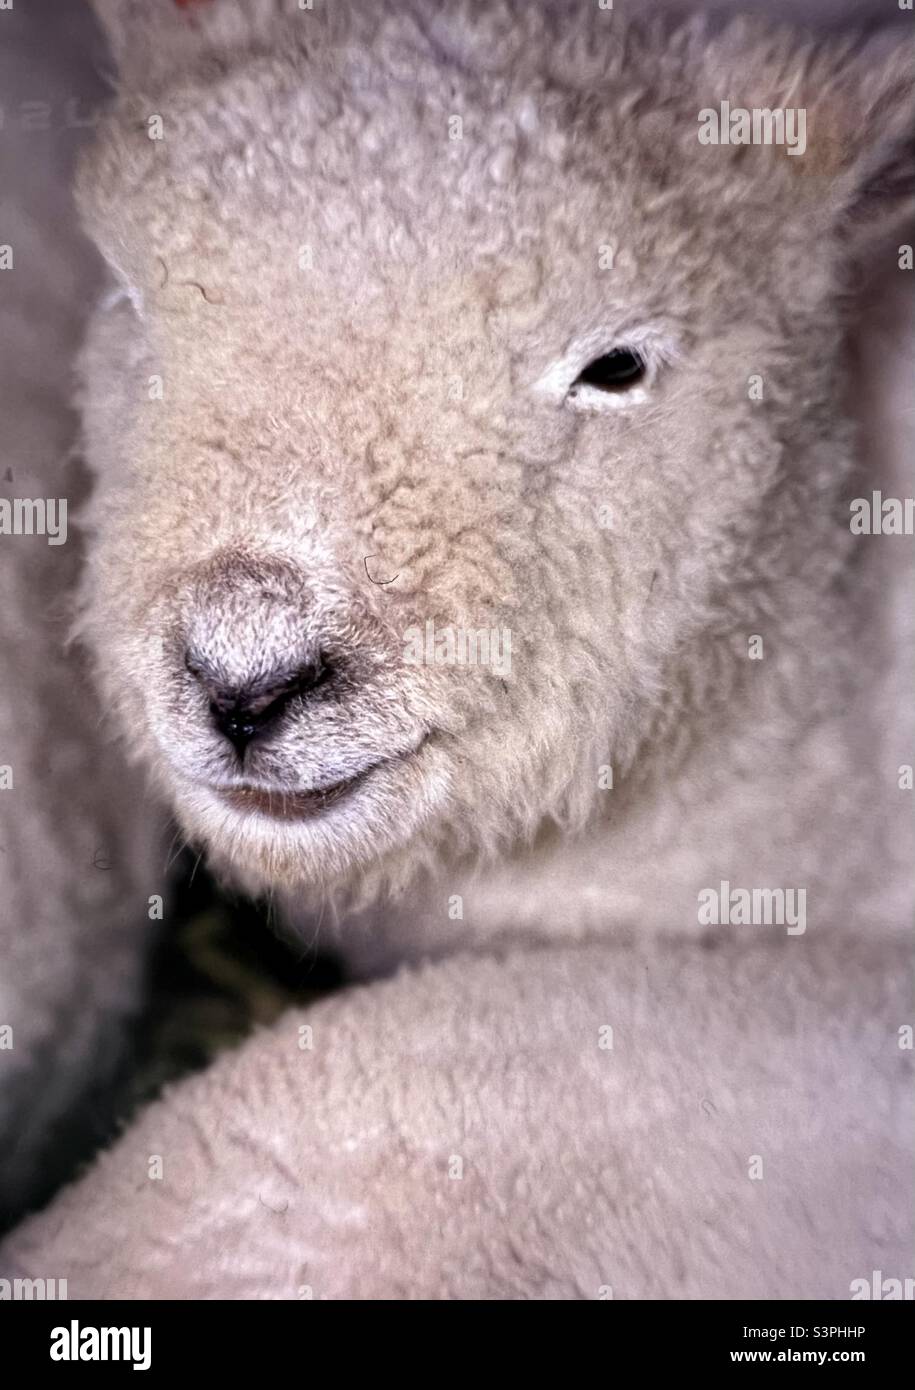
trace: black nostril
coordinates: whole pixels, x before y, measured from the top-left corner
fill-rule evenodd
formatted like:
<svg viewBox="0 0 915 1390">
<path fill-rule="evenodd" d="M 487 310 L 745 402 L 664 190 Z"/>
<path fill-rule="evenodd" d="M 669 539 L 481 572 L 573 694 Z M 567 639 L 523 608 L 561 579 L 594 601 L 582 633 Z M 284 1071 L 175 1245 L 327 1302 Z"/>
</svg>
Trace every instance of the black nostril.
<svg viewBox="0 0 915 1390">
<path fill-rule="evenodd" d="M 240 755 L 259 730 L 259 725 L 243 710 L 222 708 L 213 700 L 210 705 L 210 711 L 217 728 L 236 748 Z"/>
<path fill-rule="evenodd" d="M 210 697 L 209 711 L 215 725 L 242 756 L 250 742 L 278 722 L 294 699 L 308 694 L 326 682 L 332 673 L 329 664 L 323 659 L 304 664 L 293 671 L 277 672 L 268 677 L 257 677 L 244 684 L 230 684 L 217 678 L 202 660 L 189 653 L 186 657 L 186 668 L 199 682 Z"/>
</svg>

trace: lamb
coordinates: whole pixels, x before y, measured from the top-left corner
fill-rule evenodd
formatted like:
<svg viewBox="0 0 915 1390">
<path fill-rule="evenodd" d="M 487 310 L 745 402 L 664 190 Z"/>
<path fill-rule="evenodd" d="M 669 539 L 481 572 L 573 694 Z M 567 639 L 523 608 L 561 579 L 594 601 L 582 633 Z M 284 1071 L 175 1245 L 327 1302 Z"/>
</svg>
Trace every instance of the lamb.
<svg viewBox="0 0 915 1390">
<path fill-rule="evenodd" d="M 126 0 L 99 0 L 121 71 L 121 96 L 78 180 L 83 217 L 119 284 L 94 317 L 84 357 L 86 448 L 96 475 L 80 624 L 107 704 L 190 838 L 231 884 L 273 897 L 293 932 L 332 931 L 369 985 L 281 1023 L 153 1107 L 83 1181 L 10 1239 L 3 1257 L 17 1271 L 64 1271 L 81 1296 L 406 1297 L 847 1296 L 853 1280 L 905 1264 L 907 993 L 897 977 L 911 895 L 900 814 L 911 733 L 898 713 L 896 635 L 873 621 L 899 557 L 859 543 L 847 524 L 863 464 L 845 415 L 841 347 L 852 267 L 898 242 L 897 182 L 913 111 L 907 60 L 752 25 L 641 25 L 593 6 L 377 6 L 214 3 L 187 15 Z M 700 142 L 699 112 L 721 101 L 805 110 L 805 151 Z M 805 932 L 779 923 L 707 927 L 698 906 L 720 882 L 805 896 Z M 410 632 L 437 629 L 510 632 L 511 667 L 408 660 Z M 837 1128 L 810 1110 L 829 1094 Z"/>
<path fill-rule="evenodd" d="M 893 1024 L 911 1016 L 904 948 L 851 942 L 841 970 L 822 941 L 778 966 L 767 946 L 730 944 L 710 953 L 684 942 L 642 954 L 599 944 L 452 958 L 296 1011 L 149 1107 L 83 1179 L 9 1239 L 0 1256 L 4 1276 L 67 1277 L 69 1298 L 194 1299 L 559 1299 L 852 1297 L 852 1282 L 880 1269 L 897 1278 L 910 1268 L 908 1206 L 912 1105 L 905 1097 Z"/>
</svg>

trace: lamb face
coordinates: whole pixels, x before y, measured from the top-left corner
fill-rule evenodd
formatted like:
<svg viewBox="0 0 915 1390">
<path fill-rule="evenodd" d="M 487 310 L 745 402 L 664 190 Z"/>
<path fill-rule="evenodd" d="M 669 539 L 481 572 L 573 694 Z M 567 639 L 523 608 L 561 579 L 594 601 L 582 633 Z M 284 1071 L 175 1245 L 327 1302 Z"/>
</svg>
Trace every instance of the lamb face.
<svg viewBox="0 0 915 1390">
<path fill-rule="evenodd" d="M 759 612 L 812 613 L 845 560 L 847 436 L 838 412 L 840 220 L 863 177 L 861 113 L 878 104 L 888 137 L 902 127 L 902 58 L 865 82 L 842 57 L 740 27 L 713 40 L 691 28 L 640 35 L 594 7 L 574 19 L 496 5 L 477 28 L 419 3 L 388 16 L 356 4 L 343 25 L 289 16 L 249 45 L 229 26 L 189 57 L 184 70 L 129 79 L 80 182 L 84 217 L 125 290 L 98 313 L 86 355 L 88 451 L 98 473 L 84 622 L 134 750 L 151 764 L 189 834 L 251 885 L 342 884 L 387 859 L 420 864 L 496 850 L 531 837 L 545 819 L 574 826 L 592 815 L 606 764 L 618 778 L 661 762 L 700 702 L 738 700 Z M 726 97 L 747 107 L 806 107 L 808 150 L 700 144 L 699 112 Z"/>
</svg>

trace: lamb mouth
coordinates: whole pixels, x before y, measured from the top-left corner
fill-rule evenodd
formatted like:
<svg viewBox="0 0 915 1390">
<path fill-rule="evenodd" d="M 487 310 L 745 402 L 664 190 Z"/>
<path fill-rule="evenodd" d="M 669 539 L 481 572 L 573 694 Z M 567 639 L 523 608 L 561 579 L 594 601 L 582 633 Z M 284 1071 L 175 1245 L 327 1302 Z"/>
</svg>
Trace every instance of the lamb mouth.
<svg viewBox="0 0 915 1390">
<path fill-rule="evenodd" d="M 345 796 L 366 774 L 361 774 L 355 777 L 320 789 L 292 791 L 272 790 L 242 785 L 223 790 L 220 794 L 224 801 L 240 812 L 256 812 L 282 821 L 296 821 L 310 818 L 318 815 Z"/>
<path fill-rule="evenodd" d="M 244 813 L 256 812 L 274 819 L 289 822 L 301 821 L 317 817 L 351 793 L 380 768 L 408 760 L 415 756 L 431 736 L 427 733 L 420 740 L 416 747 L 401 755 L 383 759 L 368 766 L 351 777 L 320 788 L 299 790 L 272 789 L 243 784 L 218 789 L 218 795 L 223 802 Z"/>
</svg>

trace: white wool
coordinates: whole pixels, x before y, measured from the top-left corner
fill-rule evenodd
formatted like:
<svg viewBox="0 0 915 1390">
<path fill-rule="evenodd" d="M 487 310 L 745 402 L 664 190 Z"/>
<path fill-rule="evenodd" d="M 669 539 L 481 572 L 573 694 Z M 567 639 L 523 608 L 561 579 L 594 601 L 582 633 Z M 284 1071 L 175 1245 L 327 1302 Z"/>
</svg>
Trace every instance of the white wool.
<svg viewBox="0 0 915 1390">
<path fill-rule="evenodd" d="M 897 940 L 910 922 L 909 719 L 901 711 L 905 554 L 888 539 L 851 537 L 848 502 L 871 485 L 905 493 L 899 323 L 873 322 L 867 370 L 848 376 L 843 350 L 857 265 L 882 265 L 883 305 L 898 307 L 900 225 L 873 194 L 893 168 L 913 114 L 907 59 L 748 24 L 631 27 L 631 6 L 337 2 L 306 13 L 281 0 L 219 0 L 188 14 L 143 0 L 98 0 L 119 66 L 119 96 L 77 181 L 84 220 L 121 284 L 94 315 L 83 359 L 85 449 L 95 476 L 78 626 L 124 748 L 224 878 L 280 903 L 291 933 L 331 935 L 365 976 L 401 973 L 287 1018 L 151 1108 L 82 1181 L 9 1240 L 0 1271 L 68 1276 L 72 1296 L 313 1297 L 716 1297 L 847 1297 L 853 1279 L 903 1264 L 912 1239 L 902 1194 L 911 1154 L 911 1105 L 898 1029 L 912 1010 Z M 312 818 L 283 820 L 228 801 L 237 767 L 188 652 L 238 686 L 281 665 L 327 658 L 339 676 L 332 696 L 296 702 L 274 736 L 251 749 L 246 775 L 290 798 L 343 781 L 355 788 Z M 806 155 L 700 145 L 696 113 L 727 94 L 749 106 L 804 105 L 810 115 Z M 511 671 L 407 662 L 403 634 L 446 627 L 511 633 Z M 696 904 L 717 889 L 804 894 L 804 927 L 704 923 Z M 574 384 L 588 362 L 621 346 L 643 351 L 648 369 L 634 393 L 596 399 Z M 885 426 L 890 447 L 878 455 L 848 419 L 849 386 L 870 386 L 858 415 Z M 137 1181 L 151 1153 L 164 1155 L 163 1180 Z M 110 905 L 74 933 L 91 946 Z M 72 868 L 65 836 L 50 854 Z"/>
</svg>

